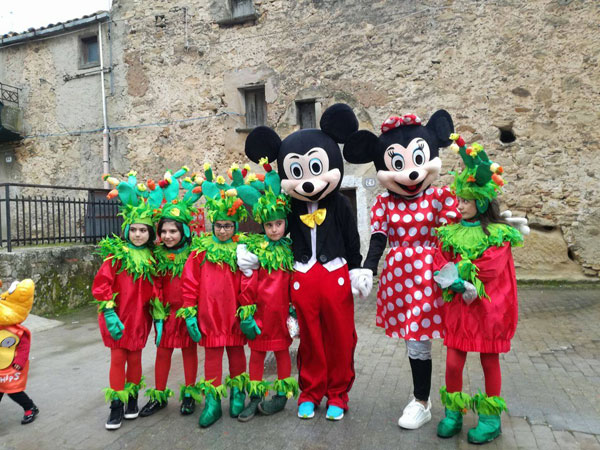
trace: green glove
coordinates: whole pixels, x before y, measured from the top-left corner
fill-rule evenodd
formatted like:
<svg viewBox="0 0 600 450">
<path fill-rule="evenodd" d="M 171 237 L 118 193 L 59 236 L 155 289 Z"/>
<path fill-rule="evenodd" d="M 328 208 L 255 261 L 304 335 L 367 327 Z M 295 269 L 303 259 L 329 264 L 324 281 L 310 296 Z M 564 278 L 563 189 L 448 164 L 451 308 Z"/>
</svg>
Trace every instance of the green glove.
<svg viewBox="0 0 600 450">
<path fill-rule="evenodd" d="M 158 347 L 160 343 L 162 337 L 163 325 L 164 320 L 154 320 L 155 327 L 156 331 L 156 346 Z"/>
<path fill-rule="evenodd" d="M 250 314 L 246 319 L 241 321 L 240 324 L 241 329 L 245 336 L 250 340 L 256 339 L 256 336 L 261 334 L 261 331 L 254 319 Z"/>
<path fill-rule="evenodd" d="M 466 288 L 465 289 L 464 280 L 458 278 L 448 288 L 457 293 L 464 293 Z"/>
<path fill-rule="evenodd" d="M 295 309 L 294 306 L 290 305 L 289 308 L 289 315 L 295 319 L 297 319 L 297 314 Z"/>
<path fill-rule="evenodd" d="M 186 324 L 188 332 L 190 336 L 194 342 L 199 342 L 202 337 L 202 336 L 198 327 L 197 317 L 193 316 L 195 317 L 189 317 L 185 319 Z"/>
<path fill-rule="evenodd" d="M 124 326 L 117 315 L 113 308 L 109 309 L 104 309 L 103 313 L 105 320 L 106 327 L 111 336 L 114 340 L 118 340 L 122 337 Z"/>
</svg>

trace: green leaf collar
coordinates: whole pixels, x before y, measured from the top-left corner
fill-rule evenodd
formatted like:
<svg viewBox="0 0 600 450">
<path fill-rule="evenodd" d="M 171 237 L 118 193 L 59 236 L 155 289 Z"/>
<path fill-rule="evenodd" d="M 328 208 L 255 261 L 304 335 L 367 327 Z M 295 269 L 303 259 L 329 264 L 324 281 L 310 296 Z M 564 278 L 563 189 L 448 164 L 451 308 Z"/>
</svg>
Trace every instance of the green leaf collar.
<svg viewBox="0 0 600 450">
<path fill-rule="evenodd" d="M 283 237 L 277 241 L 272 241 L 265 235 L 258 234 L 249 236 L 246 243 L 249 251 L 257 255 L 262 268 L 266 269 L 270 273 L 274 270 L 278 270 L 293 271 L 293 254 L 291 248 L 291 238 Z"/>
<path fill-rule="evenodd" d="M 169 250 L 164 244 L 160 244 L 154 248 L 154 255 L 157 262 L 156 270 L 158 274 L 163 276 L 171 273 L 172 278 L 176 277 L 181 277 L 185 263 L 187 260 L 191 250 L 189 244 L 174 251 Z"/>
<path fill-rule="evenodd" d="M 134 281 L 141 277 L 152 282 L 152 276 L 156 275 L 156 261 L 151 250 L 147 247 L 136 247 L 116 236 L 108 237 L 100 241 L 98 253 L 102 256 L 104 260 L 112 260 L 113 267 L 117 261 L 121 261 L 121 268 L 118 273 L 125 271 L 134 278 Z"/>
<path fill-rule="evenodd" d="M 236 250 L 238 243 L 244 242 L 246 238 L 242 233 L 235 234 L 231 240 L 227 242 L 221 242 L 210 233 L 203 233 L 203 234 L 194 238 L 192 242 L 191 250 L 198 253 L 205 252 L 205 258 L 210 262 L 220 265 L 221 266 L 224 262 L 229 266 L 232 272 L 237 271 L 237 257 Z"/>
</svg>

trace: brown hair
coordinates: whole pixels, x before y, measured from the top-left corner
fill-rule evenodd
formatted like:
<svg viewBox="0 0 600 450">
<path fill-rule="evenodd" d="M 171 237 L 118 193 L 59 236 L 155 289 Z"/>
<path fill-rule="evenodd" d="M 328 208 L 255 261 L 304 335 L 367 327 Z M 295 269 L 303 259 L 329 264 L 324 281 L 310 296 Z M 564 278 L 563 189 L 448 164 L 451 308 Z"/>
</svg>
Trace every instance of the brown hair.
<svg viewBox="0 0 600 450">
<path fill-rule="evenodd" d="M 485 234 L 489 236 L 489 232 L 487 226 L 492 223 L 498 223 L 508 225 L 512 225 L 504 219 L 500 214 L 499 204 L 496 198 L 490 201 L 490 202 L 488 207 L 486 211 L 478 216 L 481 226 Z"/>
</svg>

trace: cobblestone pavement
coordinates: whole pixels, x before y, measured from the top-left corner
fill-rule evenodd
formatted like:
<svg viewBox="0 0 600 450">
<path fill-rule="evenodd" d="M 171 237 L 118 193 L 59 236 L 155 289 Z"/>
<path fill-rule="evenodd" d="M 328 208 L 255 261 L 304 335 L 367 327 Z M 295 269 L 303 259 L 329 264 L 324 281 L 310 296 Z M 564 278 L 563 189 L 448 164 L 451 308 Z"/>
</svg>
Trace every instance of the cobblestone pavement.
<svg viewBox="0 0 600 450">
<path fill-rule="evenodd" d="M 332 423 L 324 419 L 324 402 L 314 420 L 304 421 L 296 418 L 295 402 L 289 402 L 284 412 L 272 417 L 258 417 L 244 424 L 227 417 L 227 399 L 223 402 L 225 417 L 211 428 L 203 430 L 197 427 L 198 411 L 192 416 L 179 416 L 177 399 L 173 398 L 166 409 L 149 418 L 126 421 L 119 431 L 109 432 L 103 429 L 108 413 L 101 390 L 108 382 L 109 351 L 101 344 L 93 309 L 60 318 L 65 324 L 59 327 L 34 333 L 30 376 L 27 391 L 41 409 L 40 415 L 33 425 L 20 426 L 21 409 L 7 397 L 0 403 L 0 449 L 91 449 L 204 448 L 227 449 L 259 448 L 264 449 L 319 449 L 473 448 L 466 440 L 466 432 L 476 421 L 473 413 L 466 414 L 463 432 L 455 438 L 443 440 L 436 437 L 435 428 L 443 413 L 437 392 L 444 379 L 444 351 L 440 341 L 434 343 L 433 420 L 418 431 L 400 430 L 396 424 L 399 414 L 411 396 L 411 378 L 404 343 L 385 337 L 382 330 L 374 326 L 375 304 L 373 294 L 370 299 L 356 301 L 356 319 L 359 338 L 356 353 L 356 380 L 350 395 L 350 410 L 341 422 Z M 510 412 L 503 416 L 503 435 L 485 448 L 600 449 L 600 289 L 526 287 L 520 290 L 521 316 L 512 351 L 502 356 L 503 393 Z M 484 385 L 477 355 L 469 355 L 465 372 L 465 390 L 475 391 Z M 181 356 L 175 352 L 169 386 L 176 391 L 183 378 Z M 148 384 L 152 386 L 154 349 L 150 342 L 143 355 L 144 372 Z M 266 378 L 275 378 L 274 360 L 267 359 Z"/>
</svg>

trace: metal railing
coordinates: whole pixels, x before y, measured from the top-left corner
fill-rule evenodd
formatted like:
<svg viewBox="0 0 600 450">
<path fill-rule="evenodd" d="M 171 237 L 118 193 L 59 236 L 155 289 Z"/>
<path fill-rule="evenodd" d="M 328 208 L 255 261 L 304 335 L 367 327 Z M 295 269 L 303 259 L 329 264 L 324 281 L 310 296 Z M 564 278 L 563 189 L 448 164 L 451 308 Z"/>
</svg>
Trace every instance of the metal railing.
<svg viewBox="0 0 600 450">
<path fill-rule="evenodd" d="M 0 183 L 0 247 L 5 247 L 9 253 L 15 247 L 72 243 L 96 243 L 105 236 L 119 233 L 122 221 L 117 215 L 119 205 L 118 201 L 105 199 L 109 190 L 104 189 L 11 183 Z"/>
<path fill-rule="evenodd" d="M 15 103 L 18 107 L 19 103 L 19 92 L 20 88 L 5 84 L 0 82 L 0 101 L 5 101 Z"/>
</svg>

